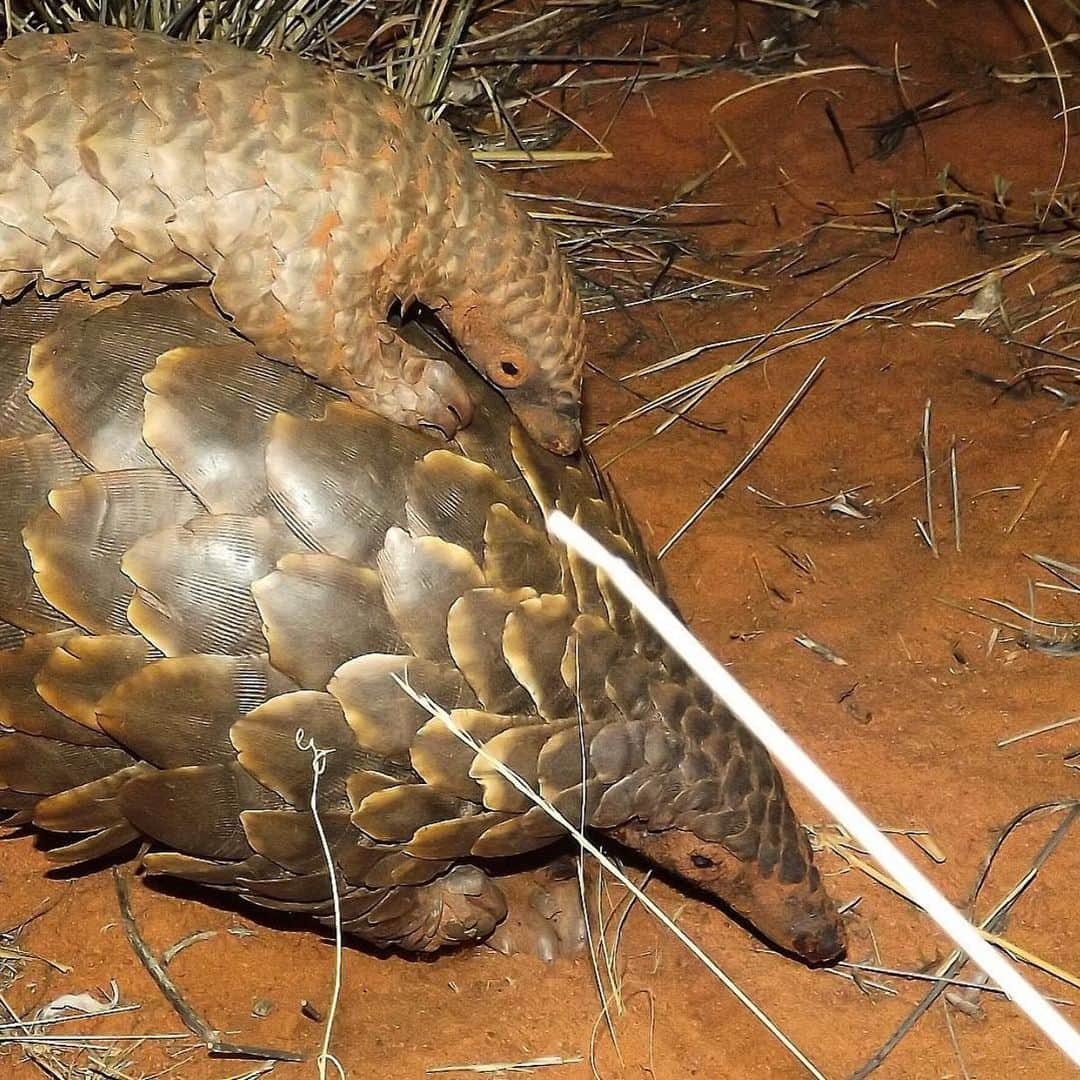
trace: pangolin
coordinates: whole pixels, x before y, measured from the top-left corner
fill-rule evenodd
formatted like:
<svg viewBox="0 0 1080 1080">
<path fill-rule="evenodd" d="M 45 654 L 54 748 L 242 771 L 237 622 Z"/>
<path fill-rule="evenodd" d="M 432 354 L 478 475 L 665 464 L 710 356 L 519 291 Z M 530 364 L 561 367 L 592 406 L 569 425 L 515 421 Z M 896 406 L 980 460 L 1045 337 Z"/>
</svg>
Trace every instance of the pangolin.
<svg viewBox="0 0 1080 1080">
<path fill-rule="evenodd" d="M 331 881 L 311 812 L 312 756 L 297 736 L 329 752 L 315 795 L 335 867 L 345 928 L 372 943 L 423 951 L 486 938 L 504 918 L 508 857 L 557 845 L 563 830 L 504 778 L 491 761 L 503 761 L 573 822 L 579 819 L 726 902 L 776 943 L 811 960 L 828 960 L 842 949 L 843 931 L 773 763 L 761 746 L 655 636 L 604 577 L 548 536 L 544 515 L 559 507 L 660 587 L 658 570 L 626 510 L 586 455 L 559 457 L 537 446 L 495 390 L 447 353 L 475 402 L 473 422 L 451 441 L 398 425 L 262 354 L 235 334 L 199 290 L 88 300 L 75 293 L 53 301 L 28 293 L 0 312 L 0 801 L 15 822 L 69 836 L 48 852 L 58 863 L 78 863 L 147 840 L 146 868 L 239 893 L 256 904 L 332 918 Z M 417 704 L 397 679 L 448 710 L 451 724 Z M 481 755 L 455 737 L 455 725 L 484 748 Z"/>
<path fill-rule="evenodd" d="M 568 265 L 551 237 L 498 188 L 444 124 L 430 122 L 379 83 L 280 53 L 259 55 L 222 43 L 183 43 L 149 33 L 87 25 L 68 35 L 19 35 L 0 48 L 0 297 L 12 299 L 33 283 L 47 296 L 81 283 L 97 293 L 123 286 L 155 289 L 208 282 L 218 307 L 262 353 L 295 365 L 364 406 L 408 426 L 432 425 L 449 436 L 470 418 L 470 397 L 450 365 L 404 345 L 387 322 L 388 312 L 420 303 L 436 311 L 470 361 L 505 394 L 525 428 L 548 449 L 565 454 L 577 448 L 584 322 Z"/>
</svg>

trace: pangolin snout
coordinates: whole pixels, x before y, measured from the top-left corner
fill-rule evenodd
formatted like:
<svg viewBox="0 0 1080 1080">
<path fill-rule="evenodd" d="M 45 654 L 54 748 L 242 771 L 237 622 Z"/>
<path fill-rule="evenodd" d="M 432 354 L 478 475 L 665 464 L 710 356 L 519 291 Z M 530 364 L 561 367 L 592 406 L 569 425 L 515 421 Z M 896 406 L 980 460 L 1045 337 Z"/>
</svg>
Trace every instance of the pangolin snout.
<svg viewBox="0 0 1080 1080">
<path fill-rule="evenodd" d="M 561 456 L 573 455 L 581 448 L 581 438 L 580 405 L 576 402 L 561 403 L 555 406 L 548 404 L 538 404 L 510 390 L 506 395 L 514 415 L 532 438 L 546 449 Z"/>
<path fill-rule="evenodd" d="M 835 912 L 807 911 L 792 924 L 792 939 L 791 950 L 804 958 L 811 963 L 822 964 L 833 962 L 842 956 L 846 948 L 846 936 L 843 926 Z"/>
</svg>

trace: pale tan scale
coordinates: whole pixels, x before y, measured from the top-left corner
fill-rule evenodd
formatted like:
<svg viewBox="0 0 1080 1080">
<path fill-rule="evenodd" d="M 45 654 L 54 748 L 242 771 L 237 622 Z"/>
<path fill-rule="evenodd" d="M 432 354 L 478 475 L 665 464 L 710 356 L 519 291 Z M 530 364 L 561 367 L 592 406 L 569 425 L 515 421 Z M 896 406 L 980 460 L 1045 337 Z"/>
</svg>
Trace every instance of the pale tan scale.
<svg viewBox="0 0 1080 1080">
<path fill-rule="evenodd" d="M 78 129 L 79 160 L 89 175 L 98 182 L 109 187 L 119 200 L 151 186 L 153 175 L 150 150 L 160 143 L 164 128 L 161 121 L 146 105 L 133 87 L 126 100 L 120 107 L 98 113 Z M 58 102 L 53 105 L 53 111 L 64 111 L 57 109 Z"/>
<path fill-rule="evenodd" d="M 74 636 L 71 631 L 61 631 L 50 634 L 30 637 L 22 648 L 0 654 L 0 676 L 4 689 L 3 699 L 0 703 L 0 725 L 11 730 L 17 725 L 19 730 L 26 735 L 48 738 L 78 746 L 108 746 L 110 741 L 99 733 L 76 724 L 46 702 L 37 692 L 35 682 L 37 673 L 54 649 L 63 647 Z"/>
<path fill-rule="evenodd" d="M 54 228 L 44 215 L 52 190 L 46 180 L 20 157 L 16 158 L 0 175 L 0 221 L 45 246 L 52 237 Z M 13 269 L 40 269 L 40 264 L 32 268 L 21 260 L 19 252 L 13 251 L 9 253 L 5 250 L 2 261 L 3 267 Z"/>
<path fill-rule="evenodd" d="M 120 809 L 117 797 L 129 780 L 152 771 L 152 767 L 144 763 L 138 763 L 113 773 L 101 779 L 41 800 L 35 808 L 34 823 L 42 828 L 61 833 L 96 833 L 100 830 L 114 830 L 137 836 L 127 823 Z M 83 854 L 77 847 L 67 846 L 67 858 L 59 861 L 77 862 Z M 110 846 L 118 837 L 110 832 L 108 840 Z"/>
<path fill-rule="evenodd" d="M 509 819 L 507 814 L 495 812 L 483 812 L 463 818 L 450 819 L 423 826 L 418 829 L 405 848 L 405 853 L 418 859 L 428 859 L 438 856 L 459 859 L 469 858 L 481 837 L 490 829 Z"/>
<path fill-rule="evenodd" d="M 388 654 L 409 652 L 383 600 L 379 576 L 375 571 L 323 553 L 307 552 L 285 555 L 272 573 L 254 582 L 251 590 L 260 612 L 272 662 L 306 688 L 319 689 L 326 686 L 337 669 L 353 657 L 369 653 Z"/>
<path fill-rule="evenodd" d="M 419 657 L 437 661 L 451 660 L 447 635 L 447 622 L 451 608 L 462 594 L 484 584 L 482 572 L 468 551 L 457 545 L 433 536 L 413 537 L 398 528 L 390 528 L 376 562 L 383 584 L 383 593 L 387 609 L 401 629 L 402 636 Z"/>
<path fill-rule="evenodd" d="M 53 708 L 91 730 L 101 731 L 98 721 L 98 706 L 105 695 L 117 684 L 146 665 L 154 651 L 140 635 L 111 635 L 91 636 L 73 635 L 64 640 L 61 646 L 53 649 L 35 676 L 35 687 L 41 698 Z"/>
<path fill-rule="evenodd" d="M 179 212 L 191 202 L 206 195 L 207 182 L 202 152 L 209 136 L 210 122 L 200 117 L 193 105 L 191 111 L 185 110 L 182 102 L 175 105 L 178 116 L 175 121 L 166 124 L 160 143 L 149 151 L 154 182 Z M 196 246 L 195 250 L 180 248 L 194 258 L 196 251 L 203 250 Z M 156 101 L 150 107 L 159 115 Z M 167 228 L 172 214 L 164 220 Z"/>
<path fill-rule="evenodd" d="M 36 273 L 13 271 L 0 271 L 0 299 L 7 300 L 13 300 L 20 296 L 36 279 Z M 29 241 L 20 235 L 13 239 L 14 244 L 21 245 L 25 242 L 33 246 L 36 251 L 37 246 L 33 241 Z M 15 232 L 7 227 L 0 225 L 0 234 Z M 38 261 L 38 257 L 29 257 L 26 262 L 31 263 Z M 0 236 L 1 243 L 4 237 Z"/>
<path fill-rule="evenodd" d="M 56 487 L 50 492 L 48 504 L 24 526 L 23 541 L 33 564 L 35 582 L 48 603 L 64 611 L 82 627 L 94 633 L 105 634 L 130 630 L 125 612 L 134 592 L 134 584 L 121 572 L 121 559 L 125 550 L 148 531 L 180 524 L 203 511 L 197 500 L 172 477 L 158 470 L 132 469 L 103 474 L 93 474 L 71 484 Z"/>
<path fill-rule="evenodd" d="M 119 242 L 150 261 L 169 255 L 174 250 L 171 238 L 163 222 L 173 213 L 172 204 L 158 188 L 150 183 L 134 187 L 120 196 L 116 213 L 112 223 L 112 230 Z M 134 278 L 134 270 L 127 280 Z"/>
<path fill-rule="evenodd" d="M 352 823 L 374 840 L 382 842 L 406 842 L 411 840 L 417 831 L 425 825 L 457 817 L 463 808 L 461 800 L 423 784 L 406 784 L 387 788 L 370 794 L 352 814 Z"/>
<path fill-rule="evenodd" d="M 559 594 L 546 594 L 521 601 L 506 619 L 503 634 L 503 650 L 506 663 L 518 682 L 528 690 L 540 714 L 551 721 L 569 715 L 573 708 L 573 697 L 561 674 L 561 663 L 576 611 L 569 597 Z"/>
<path fill-rule="evenodd" d="M 475 757 L 470 774 L 482 787 L 484 794 L 483 803 L 488 809 L 519 813 L 527 811 L 535 803 L 507 778 L 494 762 L 499 762 L 523 780 L 534 792 L 538 787 L 538 762 L 541 749 L 555 733 L 570 725 L 571 721 L 567 720 L 555 725 L 536 723 L 513 726 L 495 735 L 484 744 L 485 754 Z"/>
<path fill-rule="evenodd" d="M 400 687 L 398 680 L 402 680 L 416 692 L 427 696 L 450 709 L 464 703 L 473 704 L 460 675 L 451 667 L 408 656 L 388 656 L 370 654 L 352 659 L 336 671 L 327 688 L 340 703 L 361 748 L 394 763 L 408 765 L 414 735 L 430 718 L 429 712 Z"/>
<path fill-rule="evenodd" d="M 313 817 L 310 812 L 291 810 L 246 810 L 240 812 L 240 821 L 246 841 L 257 854 L 272 857 L 283 870 L 299 875 L 317 872 L 325 868 L 325 857 L 322 851 Z M 321 821 L 325 831 L 339 826 L 340 816 L 328 814 Z"/>
<path fill-rule="evenodd" d="M 46 276 L 39 286 L 39 290 L 43 296 L 58 296 L 81 280 L 91 280 L 96 276 L 97 258 L 85 248 L 65 239 L 58 233 L 54 233 L 47 244 L 41 262 L 43 272 Z"/>
<path fill-rule="evenodd" d="M 18 148 L 25 157 L 26 164 L 43 178 L 49 188 L 54 188 L 78 172 L 85 164 L 80 152 L 79 135 L 86 122 L 86 115 L 79 109 L 64 108 L 63 93 L 57 90 L 41 96 L 25 111 L 19 133 Z M 5 172 L 14 163 L 8 160 L 5 164 Z"/>
<path fill-rule="evenodd" d="M 460 597 L 450 609 L 447 620 L 448 643 L 453 659 L 485 708 L 503 714 L 521 711 L 531 706 L 529 692 L 515 677 L 504 657 L 504 632 L 507 618 L 523 601 L 537 595 L 530 587 L 512 591 L 486 588 L 471 590 Z"/>
<path fill-rule="evenodd" d="M 433 717 L 416 732 L 411 744 L 410 759 L 412 767 L 428 786 L 480 804 L 484 799 L 484 788 L 470 772 L 476 753 L 454 731 L 452 724 L 482 746 L 496 735 L 514 726 L 530 723 L 528 715 L 509 715 L 469 709 L 455 709 L 451 715 L 450 725 L 441 716 Z"/>
<path fill-rule="evenodd" d="M 533 806 L 524 812 L 519 812 L 487 829 L 473 845 L 472 854 L 481 858 L 497 858 L 531 852 L 547 847 L 556 839 L 564 834 L 564 830 L 541 807 Z"/>
<path fill-rule="evenodd" d="M 111 242 L 97 261 L 94 271 L 94 276 L 88 287 L 92 295 L 100 295 L 110 290 L 112 286 L 123 283 L 136 275 L 147 275 L 151 266 L 150 260 L 127 247 L 118 239 Z"/>
</svg>

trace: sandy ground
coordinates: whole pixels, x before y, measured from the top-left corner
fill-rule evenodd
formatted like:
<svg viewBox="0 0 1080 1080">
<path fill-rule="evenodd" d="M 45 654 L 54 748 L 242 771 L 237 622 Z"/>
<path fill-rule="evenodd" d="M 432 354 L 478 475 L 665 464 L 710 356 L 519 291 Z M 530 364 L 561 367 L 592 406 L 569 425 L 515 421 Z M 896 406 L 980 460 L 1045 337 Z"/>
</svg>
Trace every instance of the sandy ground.
<svg viewBox="0 0 1080 1080">
<path fill-rule="evenodd" d="M 1034 650 L 1023 634 L 973 617 L 942 600 L 996 614 L 981 596 L 1028 607 L 1028 580 L 1052 581 L 1026 554 L 1080 563 L 1080 429 L 1046 468 L 1055 446 L 1080 415 L 1043 390 L 1003 395 L 995 384 L 1039 359 L 959 315 L 972 297 L 851 327 L 757 363 L 722 383 L 693 415 L 723 432 L 681 424 L 639 446 L 663 414 L 615 428 L 592 444 L 658 547 L 735 465 L 821 357 L 827 358 L 819 380 L 764 452 L 663 560 L 673 591 L 692 627 L 884 827 L 927 831 L 945 859 L 937 865 L 905 837 L 899 840 L 955 901 L 964 903 L 999 830 L 1026 807 L 1080 797 L 1074 754 L 1080 727 L 1064 728 L 998 748 L 995 741 L 1077 714 L 1080 656 Z M 940 194 L 942 169 L 992 212 L 996 176 L 1009 181 L 1005 222 L 1031 220 L 1031 193 L 1052 188 L 1063 143 L 1054 83 L 995 76 L 1044 69 L 1021 3 L 907 1 L 831 10 L 801 35 L 805 66 L 903 64 L 910 104 L 951 90 L 957 111 L 908 130 L 892 155 L 875 160 L 871 126 L 906 107 L 889 75 L 858 70 L 759 88 L 711 113 L 713 104 L 752 81 L 729 70 L 691 81 L 652 84 L 628 99 L 607 140 L 615 160 L 535 179 L 532 184 L 614 203 L 656 207 L 709 173 L 691 197 L 712 206 L 682 211 L 706 270 L 747 283 L 729 299 L 644 305 L 593 319 L 587 428 L 599 433 L 638 402 L 741 357 L 745 344 L 717 349 L 662 375 L 616 384 L 610 380 L 697 345 L 837 318 L 865 303 L 908 297 L 1033 251 L 1024 228 L 979 228 L 971 215 L 948 216 L 896 238 L 888 202 Z M 763 1028 L 640 909 L 631 910 L 617 946 L 624 1008 L 613 1017 L 619 1051 L 597 1025 L 598 999 L 589 962 L 508 960 L 482 949 L 423 962 L 348 949 L 334 1047 L 349 1076 L 412 1078 L 438 1066 L 559 1059 L 529 1075 L 565 1080 L 588 1077 L 591 1037 L 600 1077 L 788 1078 L 807 1075 Z M 333 951 L 314 930 L 136 885 L 133 906 L 149 941 L 159 950 L 195 931 L 218 932 L 180 953 L 170 971 L 210 1022 L 242 1040 L 315 1052 L 323 1029 L 300 1012 L 303 1000 L 327 1008 Z M 139 1012 L 99 1022 L 97 1029 L 150 1034 L 182 1030 L 126 947 L 110 874 L 43 876 L 48 864 L 27 837 L 0 850 L 1 926 L 55 904 L 22 935 L 20 946 L 73 967 L 68 975 L 31 963 L 5 995 L 17 1010 L 115 982 Z M 655 881 L 649 890 L 831 1078 L 847 1077 L 892 1034 L 928 985 L 872 975 L 888 992 L 775 955 L 718 911 Z M 1007 1003 L 985 992 L 966 1010 L 937 1001 L 874 1075 L 885 1078 L 1056 1078 L 1072 1075 L 1063 1061 Z M 904 901 L 828 852 L 820 862 L 849 913 L 850 960 L 910 971 L 930 970 L 951 951 L 941 936 Z M 1075 886 L 1080 870 L 1080 829 L 1068 833 L 1013 909 L 1004 933 L 1015 944 L 1075 974 L 1080 968 Z M 975 910 L 984 918 L 1022 877 L 1063 814 L 1059 810 L 1018 828 L 999 852 Z M 713 2 L 696 22 L 652 26 L 682 49 L 715 53 L 770 30 L 759 9 L 737 27 L 728 3 Z M 947 467 L 933 481 L 937 558 L 915 530 L 926 505 L 921 477 L 920 429 L 930 400 L 934 465 L 956 444 L 960 547 Z M 208 1060 L 199 1051 L 179 1059 L 171 1075 L 194 1079 L 246 1075 L 249 1064 Z M 1006 313 L 1035 304 L 1025 287 L 1055 281 L 1047 259 L 1005 283 Z M 787 504 L 806 503 L 852 489 L 863 518 L 814 507 L 779 509 L 747 486 Z M 1038 591 L 1040 618 L 1080 621 L 1080 596 Z M 170 1061 L 144 1045 L 117 1076 L 139 1076 Z M 596 131 L 607 126 L 614 100 L 598 98 L 577 115 Z M 1080 989 L 1028 969 L 1040 988 L 1071 1001 Z M 0 1075 L 36 1075 L 14 1051 L 0 1058 Z M 1017 335 L 1031 342 L 1071 316 L 1071 309 Z M 814 803 L 798 791 L 793 797 L 807 824 L 823 825 Z M 797 634 L 828 647 L 842 666 L 796 644 Z M 1038 476 L 1044 482 L 1012 531 L 1006 530 Z M 312 1074 L 311 1064 L 275 1068 L 282 1079 Z M 850 166 L 824 107 L 828 102 L 847 141 Z M 1061 49 L 1061 66 L 1080 70 L 1080 55 Z M 1062 15 L 1049 37 L 1072 29 Z"/>
</svg>

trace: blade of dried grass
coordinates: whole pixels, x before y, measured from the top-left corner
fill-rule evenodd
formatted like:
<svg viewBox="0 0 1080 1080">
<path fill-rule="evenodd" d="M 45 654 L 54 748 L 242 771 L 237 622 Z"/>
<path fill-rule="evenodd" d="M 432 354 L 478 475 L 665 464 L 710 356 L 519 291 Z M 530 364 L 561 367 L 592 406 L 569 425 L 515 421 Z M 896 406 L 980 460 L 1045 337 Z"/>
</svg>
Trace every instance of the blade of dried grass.
<svg viewBox="0 0 1080 1080">
<path fill-rule="evenodd" d="M 425 1074 L 432 1075 L 455 1073 L 488 1074 L 496 1073 L 529 1071 L 533 1069 L 555 1067 L 581 1063 L 581 1056 L 571 1057 L 546 1056 L 523 1061 L 450 1065 L 425 1068 Z"/>
<path fill-rule="evenodd" d="M 758 90 L 785 83 L 824 75 L 848 72 L 866 72 L 893 77 L 894 73 L 892 69 L 862 63 L 839 65 L 792 72 L 752 84 L 725 96 L 714 104 L 710 111 L 714 113 L 728 104 Z"/>
<path fill-rule="evenodd" d="M 959 488 L 957 464 L 957 450 L 955 436 L 951 442 L 949 455 L 950 471 L 950 487 L 952 503 L 954 532 L 954 548 L 957 553 L 961 553 L 961 532 Z"/>
<path fill-rule="evenodd" d="M 1016 513 L 1004 529 L 1005 534 L 1011 534 L 1025 514 L 1044 483 L 1047 475 L 1063 449 L 1070 435 L 1070 429 L 1066 428 L 1061 433 L 1045 464 L 1038 474 L 1034 477 L 1026 492 Z"/>
<path fill-rule="evenodd" d="M 932 401 L 928 399 L 924 409 L 921 439 L 921 449 L 923 464 L 923 475 L 926 515 L 924 536 L 934 557 L 939 557 L 935 531 L 932 479 L 933 473 L 930 462 L 931 450 L 931 419 Z"/>
<path fill-rule="evenodd" d="M 1021 0 L 1035 27 L 1051 66 L 1059 94 L 1063 129 L 1063 143 L 1061 159 L 1054 184 L 1041 218 L 1041 224 L 1044 225 L 1057 198 L 1067 165 L 1070 139 L 1069 108 L 1062 76 L 1055 53 L 1030 0 Z"/>
<path fill-rule="evenodd" d="M 755 442 L 740 461 L 659 550 L 657 559 L 662 559 L 724 492 L 749 466 L 765 448 L 802 401 L 818 377 L 826 361 L 824 356 L 808 374 L 793 395 L 762 434 Z"/>
<path fill-rule="evenodd" d="M 584 163 L 609 160 L 614 156 L 611 152 L 603 149 L 593 150 L 500 149 L 482 150 L 473 150 L 473 158 L 479 162 L 506 164 L 523 163 L 541 165 L 576 163 Z"/>
</svg>

